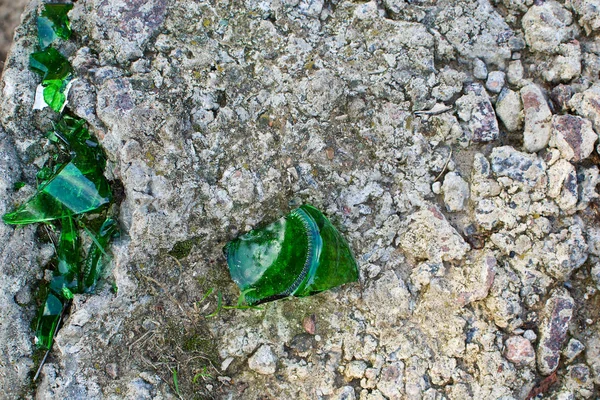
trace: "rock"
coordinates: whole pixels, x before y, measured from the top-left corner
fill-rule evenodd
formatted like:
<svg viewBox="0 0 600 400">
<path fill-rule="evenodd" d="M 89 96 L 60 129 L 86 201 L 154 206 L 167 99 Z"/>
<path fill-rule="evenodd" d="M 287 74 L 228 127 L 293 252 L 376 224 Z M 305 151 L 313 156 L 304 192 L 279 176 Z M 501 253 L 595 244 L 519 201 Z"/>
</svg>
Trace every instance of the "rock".
<svg viewBox="0 0 600 400">
<path fill-rule="evenodd" d="M 594 394 L 594 381 L 589 367 L 584 364 L 574 364 L 576 365 L 571 365 L 566 368 L 566 381 L 564 384 L 568 389 L 577 394 L 579 398 L 591 398 Z"/>
<path fill-rule="evenodd" d="M 467 127 L 471 133 L 471 140 L 475 142 L 489 142 L 497 139 L 499 134 L 499 130 L 496 118 L 490 99 L 482 85 L 477 83 L 469 84 L 465 89 L 465 94 L 456 101 L 459 118 L 467 123 Z"/>
<path fill-rule="evenodd" d="M 582 56 L 579 42 L 574 41 L 569 43 L 560 44 L 557 49 L 558 54 L 550 63 L 548 67 L 543 69 L 542 76 L 547 82 L 568 82 L 578 77 L 581 73 L 581 60 Z"/>
<path fill-rule="evenodd" d="M 409 222 L 408 229 L 400 238 L 400 245 L 404 252 L 411 257 L 418 259 L 425 259 L 435 261 L 446 261 L 462 259 L 469 248 L 468 244 L 464 240 L 458 233 L 449 223 L 441 212 L 433 206 L 428 207 L 414 213 L 408 217 Z"/>
<path fill-rule="evenodd" d="M 537 353 L 537 363 L 539 372 L 544 375 L 548 375 L 554 371 L 558 366 L 561 350 L 566 338 L 569 324 L 573 315 L 574 301 L 567 290 L 560 288 L 554 290 L 551 294 L 544 307 L 543 314 L 543 318 L 540 328 L 540 338 Z"/>
<path fill-rule="evenodd" d="M 344 386 L 337 391 L 335 399 L 338 400 L 356 400 L 356 396 L 354 387 L 350 386 Z"/>
<path fill-rule="evenodd" d="M 488 72 L 486 64 L 480 59 L 476 58 L 473 62 L 473 76 L 478 79 L 483 80 L 485 80 L 488 76 Z"/>
<path fill-rule="evenodd" d="M 369 284 L 365 289 L 363 295 L 363 299 L 367 307 L 374 313 L 382 307 L 386 307 L 389 312 L 384 315 L 377 316 L 379 322 L 395 324 L 398 318 L 405 318 L 409 316 L 411 311 L 410 301 L 411 297 L 405 283 L 397 277 L 394 272 L 389 270 L 382 273 L 379 279 Z"/>
<path fill-rule="evenodd" d="M 515 86 L 519 87 L 523 86 L 524 69 L 521 60 L 514 60 L 509 63 L 506 76 L 508 83 Z"/>
<path fill-rule="evenodd" d="M 583 118 L 566 114 L 568 115 L 554 115 L 552 118 L 552 135 L 550 141 L 550 146 L 558 148 L 563 159 L 570 161 L 577 162 L 584 160 L 591 154 L 594 149 L 594 145 L 599 136 L 593 131 L 591 122 Z"/>
<path fill-rule="evenodd" d="M 538 254 L 547 273 L 560 281 L 564 281 L 568 279 L 572 273 L 583 265 L 588 257 L 588 247 L 582 231 L 581 221 L 576 220 L 571 223 L 569 227 L 548 235 L 546 239 L 542 242 L 536 242 L 534 245 L 534 252 Z"/>
<path fill-rule="evenodd" d="M 547 166 L 537 155 L 520 152 L 509 146 L 503 146 L 494 148 L 491 155 L 491 168 L 495 175 L 499 177 L 507 177 L 521 184 L 525 188 L 529 190 L 545 190 L 548 181 L 545 171 Z"/>
<path fill-rule="evenodd" d="M 578 195 L 577 178 L 575 169 L 573 165 L 564 159 L 561 159 L 551 166 L 548 170 L 548 178 L 549 182 L 548 187 L 548 196 L 556 200 L 557 203 L 562 210 L 567 212 L 573 210 L 577 203 Z"/>
<path fill-rule="evenodd" d="M 355 379 L 362 379 L 367 368 L 366 362 L 359 360 L 355 360 L 347 364 L 344 373 L 344 375 L 348 381 Z"/>
<path fill-rule="evenodd" d="M 574 93 L 573 87 L 569 85 L 560 84 L 552 89 L 551 94 L 551 98 L 554 104 L 556 109 L 562 111 L 567 111 L 569 107 L 568 104 Z"/>
<path fill-rule="evenodd" d="M 596 31 L 600 30 L 600 0 L 567 0 L 566 5 L 573 9 L 579 18 L 578 20 L 579 24 L 583 27 L 588 35 Z"/>
<path fill-rule="evenodd" d="M 508 131 L 513 132 L 521 128 L 523 120 L 523 107 L 519 94 L 505 87 L 500 93 L 496 101 L 495 108 L 497 115 Z"/>
<path fill-rule="evenodd" d="M 110 363 L 105 366 L 105 370 L 108 376 L 112 378 L 113 379 L 117 379 L 118 377 L 118 367 L 116 363 Z"/>
<path fill-rule="evenodd" d="M 534 342 L 537 338 L 537 336 L 533 330 L 527 330 L 523 333 L 523 337 L 530 341 L 530 342 Z"/>
<path fill-rule="evenodd" d="M 573 96 L 569 102 L 570 108 L 576 111 L 577 114 L 591 121 L 595 131 L 600 135 L 600 85 L 596 84 L 583 92 L 584 93 L 578 93 Z"/>
<path fill-rule="evenodd" d="M 520 92 L 523 105 L 525 126 L 523 135 L 524 137 L 524 147 L 527 152 L 536 152 L 546 147 L 550 139 L 551 129 L 551 111 L 539 87 L 535 84 L 531 84 L 522 88 Z"/>
<path fill-rule="evenodd" d="M 269 375 L 275 373 L 276 369 L 277 359 L 271 349 L 269 345 L 264 344 L 259 347 L 257 351 L 249 358 L 248 362 L 249 368 L 261 374 L 265 375 Z"/>
<path fill-rule="evenodd" d="M 379 381 L 377 384 L 377 388 L 387 399 L 394 400 L 399 400 L 403 398 L 403 393 L 401 388 L 404 386 L 404 363 L 400 362 L 395 362 L 390 364 L 385 365 L 381 370 Z"/>
<path fill-rule="evenodd" d="M 508 360 L 517 365 L 526 365 L 531 364 L 535 362 L 535 352 L 532 345 L 530 341 L 525 338 L 521 336 L 512 336 L 506 340 L 505 345 L 505 351 L 504 355 Z"/>
<path fill-rule="evenodd" d="M 462 72 L 452 69 L 448 67 L 444 67 L 440 72 L 439 79 L 439 85 L 434 87 L 432 90 L 432 96 L 441 101 L 447 101 L 449 100 L 458 93 L 460 93 L 463 87 L 463 83 L 467 76 Z"/>
<path fill-rule="evenodd" d="M 486 87 L 490 92 L 495 93 L 500 93 L 504 86 L 505 82 L 505 73 L 501 71 L 494 71 L 489 73 L 486 83 Z"/>
<path fill-rule="evenodd" d="M 533 4 L 522 18 L 522 27 L 525 33 L 525 38 L 529 47 L 534 51 L 550 53 L 554 52 L 559 45 L 569 40 L 574 36 L 576 29 L 573 25 L 573 19 L 571 13 L 558 2 L 554 0 L 551 0 Z"/>
<path fill-rule="evenodd" d="M 568 343 L 566 347 L 563 351 L 563 354 L 567 363 L 572 363 L 574 359 L 580 355 L 585 349 L 585 345 L 575 338 L 571 338 Z"/>
<path fill-rule="evenodd" d="M 441 189 L 444 195 L 444 202 L 447 210 L 451 212 L 455 212 L 464 210 L 469 196 L 469 184 L 456 172 L 450 172 L 444 176 L 444 182 Z"/>
</svg>

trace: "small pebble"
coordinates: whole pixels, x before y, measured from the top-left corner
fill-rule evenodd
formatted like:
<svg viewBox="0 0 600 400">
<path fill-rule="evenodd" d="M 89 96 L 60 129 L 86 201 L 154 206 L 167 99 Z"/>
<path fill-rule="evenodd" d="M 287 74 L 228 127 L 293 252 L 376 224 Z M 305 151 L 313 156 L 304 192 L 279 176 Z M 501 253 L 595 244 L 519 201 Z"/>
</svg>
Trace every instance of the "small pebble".
<svg viewBox="0 0 600 400">
<path fill-rule="evenodd" d="M 490 92 L 495 93 L 499 93 L 504 86 L 505 82 L 505 73 L 501 71 L 494 71 L 488 74 L 486 83 L 486 87 Z"/>
</svg>

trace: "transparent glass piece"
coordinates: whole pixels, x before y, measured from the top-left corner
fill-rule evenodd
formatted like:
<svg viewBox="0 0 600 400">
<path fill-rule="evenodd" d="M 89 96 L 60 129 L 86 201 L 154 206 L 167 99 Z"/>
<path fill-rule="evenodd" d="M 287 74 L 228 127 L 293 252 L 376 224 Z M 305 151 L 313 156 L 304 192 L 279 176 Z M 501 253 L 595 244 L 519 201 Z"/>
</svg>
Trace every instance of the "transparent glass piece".
<svg viewBox="0 0 600 400">
<path fill-rule="evenodd" d="M 304 205 L 279 220 L 263 228 L 253 230 L 229 242 L 224 249 L 231 276 L 244 294 L 248 304 L 257 304 L 289 296 L 303 297 L 318 293 L 340 285 L 358 280 L 358 267 L 347 242 L 324 215 L 313 206 Z"/>
<path fill-rule="evenodd" d="M 73 7 L 73 5 L 66 3 L 62 4 L 58 3 L 52 4 L 45 4 L 40 15 L 37 19 L 38 35 L 39 43 L 41 48 L 44 49 L 54 42 L 58 37 L 65 40 L 70 38 L 71 34 L 70 23 L 67 14 Z"/>
<path fill-rule="evenodd" d="M 91 245 L 86 258 L 83 270 L 83 290 L 86 292 L 92 292 L 98 280 L 102 273 L 104 263 L 106 256 L 106 250 L 107 245 L 111 239 L 117 232 L 118 227 L 115 219 L 107 218 L 101 227 L 99 232 L 95 237 Z"/>
<path fill-rule="evenodd" d="M 51 293 L 49 293 L 43 308 L 40 311 L 36 326 L 36 342 L 38 347 L 45 349 L 50 349 L 53 341 L 54 336 L 63 308 L 63 304 L 59 298 Z"/>
</svg>

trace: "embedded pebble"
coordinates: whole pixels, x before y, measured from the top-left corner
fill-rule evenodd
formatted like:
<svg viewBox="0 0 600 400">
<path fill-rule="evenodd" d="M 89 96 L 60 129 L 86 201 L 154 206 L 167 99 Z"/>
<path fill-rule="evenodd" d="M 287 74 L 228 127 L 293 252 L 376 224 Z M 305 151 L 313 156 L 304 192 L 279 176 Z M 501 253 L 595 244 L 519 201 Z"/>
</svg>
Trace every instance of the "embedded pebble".
<svg viewBox="0 0 600 400">
<path fill-rule="evenodd" d="M 506 348 L 504 354 L 507 359 L 513 363 L 519 365 L 525 365 L 530 364 L 535 362 L 535 352 L 533 347 L 530 341 L 525 338 L 521 336 L 512 336 L 506 340 L 505 344 Z"/>
<path fill-rule="evenodd" d="M 359 360 L 349 362 L 347 365 L 344 372 L 344 376 L 349 380 L 357 379 L 361 379 L 364 375 L 367 366 L 366 362 Z"/>
<path fill-rule="evenodd" d="M 483 80 L 487 78 L 488 74 L 487 66 L 486 66 L 485 62 L 480 59 L 475 59 L 473 63 L 473 76 L 478 79 Z"/>
<path fill-rule="evenodd" d="M 503 89 L 505 82 L 505 73 L 501 71 L 493 71 L 488 74 L 486 83 L 486 87 L 490 92 L 495 93 L 499 93 Z"/>
<path fill-rule="evenodd" d="M 269 345 L 263 344 L 265 345 L 260 346 L 256 352 L 249 358 L 248 363 L 249 368 L 258 373 L 265 375 L 269 375 L 275 373 L 276 369 L 277 358 L 272 351 Z"/>
<path fill-rule="evenodd" d="M 593 130 L 591 122 L 583 118 L 571 115 L 554 115 L 552 119 L 552 136 L 549 145 L 558 148 L 563 158 L 569 161 L 578 162 L 587 158 L 592 152 L 598 136 Z"/>
<path fill-rule="evenodd" d="M 570 363 L 577 357 L 585 350 L 585 345 L 577 339 L 571 338 L 563 352 L 565 358 L 567 363 Z"/>
<path fill-rule="evenodd" d="M 444 195 L 444 202 L 448 211 L 453 212 L 461 211 L 465 209 L 466 203 L 469 197 L 469 184 L 456 172 L 450 172 L 444 177 L 444 181 L 441 190 Z"/>
<path fill-rule="evenodd" d="M 548 375 L 554 371 L 558 366 L 561 351 L 566 338 L 569 324 L 573 315 L 574 307 L 574 300 L 566 289 L 559 288 L 554 290 L 544 306 L 543 314 L 544 318 L 540 327 L 540 338 L 537 351 L 537 363 L 539 371 L 544 375 Z"/>
<path fill-rule="evenodd" d="M 515 60 L 510 62 L 509 62 L 506 75 L 506 78 L 509 84 L 514 85 L 518 87 L 522 86 L 524 75 L 524 69 L 521 60 Z"/>
<path fill-rule="evenodd" d="M 523 135 L 524 139 L 524 147 L 527 152 L 536 152 L 546 147 L 549 143 L 551 131 L 551 119 L 552 115 L 545 98 L 540 88 L 536 84 L 531 84 L 522 88 L 520 92 L 524 111 L 524 120 L 525 126 Z"/>
<path fill-rule="evenodd" d="M 513 132 L 521 128 L 523 120 L 523 107 L 519 94 L 505 87 L 500 93 L 496 101 L 495 109 L 497 115 L 508 131 Z"/>
<path fill-rule="evenodd" d="M 487 93 L 481 84 L 477 83 L 469 84 L 465 89 L 465 94 L 456 101 L 459 118 L 467 123 L 467 126 L 471 134 L 471 140 L 474 142 L 488 142 L 496 140 L 499 135 L 499 129 L 495 113 Z"/>
</svg>

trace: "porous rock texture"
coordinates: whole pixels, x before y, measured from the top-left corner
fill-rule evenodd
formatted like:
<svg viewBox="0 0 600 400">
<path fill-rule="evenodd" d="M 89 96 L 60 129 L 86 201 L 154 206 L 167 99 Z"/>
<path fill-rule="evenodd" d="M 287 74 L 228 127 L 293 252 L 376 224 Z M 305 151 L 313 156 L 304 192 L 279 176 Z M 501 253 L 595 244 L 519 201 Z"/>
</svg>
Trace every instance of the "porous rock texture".
<svg viewBox="0 0 600 400">
<path fill-rule="evenodd" d="M 600 383 L 600 331 L 597 327 L 600 279 L 598 165 L 600 42 L 596 1 L 461 0 L 453 1 L 247 0 L 243 1 L 79 0 L 70 13 L 75 37 L 60 48 L 69 57 L 78 78 L 71 89 L 67 110 L 87 120 L 104 147 L 109 161 L 107 175 L 119 190 L 116 207 L 122 235 L 109 246 L 113 256 L 97 293 L 76 296 L 36 383 L 30 382 L 42 358 L 34 349 L 31 323 L 37 310 L 37 288 L 41 285 L 54 250 L 41 228 L 0 226 L 0 391 L 6 398 L 131 399 L 151 398 L 248 399 L 525 399 L 539 382 L 550 398 L 594 398 Z M 349 240 L 360 266 L 360 281 L 309 298 L 275 301 L 254 309 L 218 308 L 236 304 L 240 292 L 229 277 L 221 249 L 227 241 L 256 226 L 269 223 L 306 201 L 322 209 Z M 33 1 L 26 10 L 0 84 L 0 213 L 11 209 L 34 192 L 36 174 L 51 150 L 43 135 L 57 115 L 48 110 L 31 110 L 38 79 L 26 66 L 36 41 L 35 15 L 40 1 Z M 576 352 L 567 350 L 568 343 L 581 343 Z M 17 180 L 28 184 L 15 191 Z"/>
</svg>

